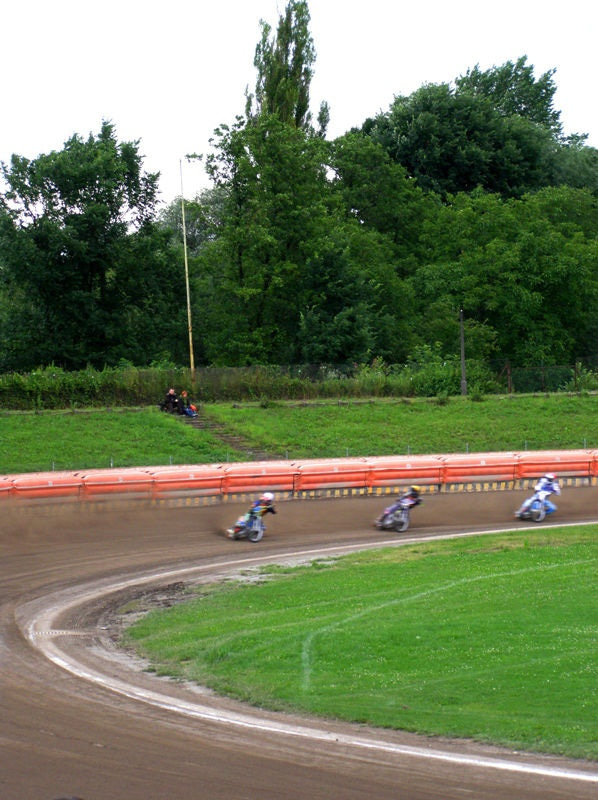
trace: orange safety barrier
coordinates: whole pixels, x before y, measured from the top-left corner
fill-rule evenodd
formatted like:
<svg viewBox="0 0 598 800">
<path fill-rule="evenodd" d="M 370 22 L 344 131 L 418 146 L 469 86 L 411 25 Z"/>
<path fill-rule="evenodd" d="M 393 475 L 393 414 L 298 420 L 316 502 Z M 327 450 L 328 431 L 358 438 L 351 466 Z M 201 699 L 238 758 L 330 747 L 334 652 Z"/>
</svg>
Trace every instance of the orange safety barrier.
<svg viewBox="0 0 598 800">
<path fill-rule="evenodd" d="M 306 461 L 297 465 L 294 487 L 295 491 L 309 491 L 317 489 L 354 487 L 352 488 L 367 488 L 369 469 L 366 458 L 352 460 L 337 460 L 333 459 L 322 461 Z"/>
<path fill-rule="evenodd" d="M 299 462 L 282 461 L 163 467 L 116 470 L 95 470 L 87 472 L 52 472 L 2 476 L 0 480 L 0 498 L 83 498 L 105 494 L 134 493 L 151 496 L 184 492 L 216 496 L 243 492 L 274 491 L 299 492 L 343 488 L 359 488 L 367 491 L 383 486 L 417 484 L 432 485 L 500 480 L 536 479 L 547 472 L 554 472 L 560 477 L 589 477 L 598 475 L 598 451 L 583 450 L 557 451 L 528 451 L 516 453 L 486 453 L 314 460 Z"/>
<path fill-rule="evenodd" d="M 9 498 L 13 492 L 13 488 L 12 479 L 8 477 L 2 477 L 0 480 L 0 500 Z"/>
<path fill-rule="evenodd" d="M 11 479 L 13 496 L 19 498 L 42 498 L 76 496 L 80 494 L 82 487 L 82 480 L 73 473 L 65 472 L 49 472 L 45 473 L 24 474 L 15 476 Z"/>
<path fill-rule="evenodd" d="M 523 478 L 537 478 L 548 472 L 554 472 L 558 477 L 589 476 L 597 474 L 596 451 L 574 450 L 572 451 L 527 451 L 518 453 L 517 457 L 518 461 L 517 465 L 518 477 Z"/>
<path fill-rule="evenodd" d="M 265 461 L 263 462 L 241 463 L 228 464 L 223 467 L 224 475 L 222 489 L 223 493 L 228 494 L 265 490 L 292 491 L 294 484 L 294 477 L 297 468 L 295 462 L 281 461 L 270 462 Z"/>
<path fill-rule="evenodd" d="M 159 494 L 183 492 L 190 492 L 202 494 L 221 494 L 224 472 L 220 465 L 197 465 L 195 466 L 188 466 L 156 468 L 146 470 L 152 481 L 152 489 L 154 493 Z"/>
<path fill-rule="evenodd" d="M 442 483 L 465 483 L 482 480 L 514 480 L 517 476 L 517 457 L 515 453 L 492 452 L 483 452 L 467 454 L 453 454 L 441 456 L 443 464 L 443 470 Z"/>
<path fill-rule="evenodd" d="M 374 457 L 366 459 L 368 472 L 367 485 L 373 488 L 383 486 L 415 484 L 426 484 L 430 485 L 442 483 L 443 462 L 436 456 L 403 456 L 401 457 Z"/>
<path fill-rule="evenodd" d="M 147 494 L 151 493 L 153 482 L 151 476 L 146 472 L 136 469 L 127 470 L 102 470 L 79 473 L 83 484 L 83 491 L 85 495 L 93 495 L 121 493 L 130 493 L 134 492 Z"/>
</svg>

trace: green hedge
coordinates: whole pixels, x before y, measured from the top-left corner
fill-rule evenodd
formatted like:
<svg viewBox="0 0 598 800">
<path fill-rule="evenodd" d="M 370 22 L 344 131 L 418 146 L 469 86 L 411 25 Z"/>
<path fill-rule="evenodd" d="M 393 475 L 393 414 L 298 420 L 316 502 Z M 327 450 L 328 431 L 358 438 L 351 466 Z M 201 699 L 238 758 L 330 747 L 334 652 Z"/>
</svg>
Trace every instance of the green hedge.
<svg viewBox="0 0 598 800">
<path fill-rule="evenodd" d="M 447 398 L 461 393 L 460 366 L 454 361 L 442 361 L 434 356 L 416 363 L 389 366 L 377 361 L 369 365 L 331 366 L 327 365 L 282 367 L 276 366 L 257 366 L 241 368 L 199 368 L 192 374 L 189 368 L 165 367 L 138 368 L 128 365 L 100 370 L 90 368 L 77 372 L 68 372 L 58 367 L 50 366 L 26 374 L 12 373 L 0 375 L 0 408 L 8 410 L 44 410 L 87 407 L 128 407 L 158 405 L 171 385 L 179 393 L 185 388 L 195 402 L 255 401 L 264 403 L 279 400 L 309 400 L 318 398 L 403 397 L 428 397 Z M 487 368 L 475 362 L 467 362 L 468 395 L 474 399 L 483 395 L 505 393 L 505 388 Z M 573 390 L 572 371 L 559 374 L 559 385 L 550 386 L 550 391 Z M 591 390 L 596 375 L 586 372 L 584 389 Z M 542 388 L 525 386 L 527 392 L 546 391 L 544 374 Z"/>
</svg>

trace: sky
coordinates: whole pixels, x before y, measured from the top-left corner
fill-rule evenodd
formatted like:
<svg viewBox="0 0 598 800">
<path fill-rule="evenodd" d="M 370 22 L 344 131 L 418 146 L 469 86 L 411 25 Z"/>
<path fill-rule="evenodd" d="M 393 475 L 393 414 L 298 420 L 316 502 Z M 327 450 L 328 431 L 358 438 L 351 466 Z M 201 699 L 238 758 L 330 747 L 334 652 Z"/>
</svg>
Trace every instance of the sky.
<svg viewBox="0 0 598 800">
<path fill-rule="evenodd" d="M 260 20 L 266 21 L 275 30 L 287 0 L 100 0 L 16 0 L 0 6 L 0 45 L 3 67 L 0 108 L 0 161 L 8 163 L 13 153 L 32 159 L 61 148 L 74 133 L 84 138 L 99 133 L 103 119 L 113 122 L 119 141 L 139 141 L 145 171 L 160 172 L 161 201 L 167 204 L 182 193 L 189 199 L 210 185 L 202 162 L 186 160 L 187 153 L 210 153 L 209 141 L 218 124 L 231 124 L 244 111 L 246 87 L 252 92 L 255 84 L 254 52 L 261 35 Z M 310 93 L 314 120 L 323 99 L 330 105 L 331 118 L 327 138 L 334 138 L 379 112 L 387 112 L 396 95 L 409 95 L 425 83 L 450 83 L 478 64 L 483 71 L 526 56 L 536 78 L 554 68 L 555 102 L 565 133 L 586 133 L 589 146 L 598 147 L 598 106 L 596 102 L 598 5 L 582 0 L 493 0 L 418 0 L 309 0 L 310 30 L 317 53 Z"/>
</svg>

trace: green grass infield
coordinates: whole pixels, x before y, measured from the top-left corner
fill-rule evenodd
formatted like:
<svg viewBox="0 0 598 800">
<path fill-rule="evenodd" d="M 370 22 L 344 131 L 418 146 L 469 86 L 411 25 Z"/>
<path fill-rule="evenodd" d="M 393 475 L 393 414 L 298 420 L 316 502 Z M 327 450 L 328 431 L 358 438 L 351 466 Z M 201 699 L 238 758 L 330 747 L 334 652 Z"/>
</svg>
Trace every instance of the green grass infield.
<svg viewBox="0 0 598 800">
<path fill-rule="evenodd" d="M 196 682 L 220 693 L 264 708 L 290 711 L 430 735 L 472 739 L 525 750 L 592 759 L 598 758 L 596 563 L 598 525 L 502 534 L 373 550 L 300 566 L 268 566 L 210 586 L 189 587 L 184 600 L 167 610 L 147 612 L 125 631 L 124 642 L 148 659 L 156 673 Z"/>
</svg>

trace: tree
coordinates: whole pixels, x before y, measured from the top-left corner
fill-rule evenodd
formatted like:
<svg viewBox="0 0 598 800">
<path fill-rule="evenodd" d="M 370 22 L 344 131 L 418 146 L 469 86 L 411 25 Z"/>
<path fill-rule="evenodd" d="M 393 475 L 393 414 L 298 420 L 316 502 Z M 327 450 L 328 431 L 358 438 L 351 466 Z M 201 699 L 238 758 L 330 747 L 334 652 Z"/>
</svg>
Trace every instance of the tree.
<svg viewBox="0 0 598 800">
<path fill-rule="evenodd" d="M 446 353 L 457 352 L 456 320 L 458 308 L 463 308 L 470 327 L 468 334 L 468 353 L 487 359 L 493 352 L 516 365 L 534 365 L 542 362 L 564 364 L 573 362 L 577 357 L 595 355 L 596 320 L 598 316 L 597 202 L 589 192 L 560 187 L 548 188 L 520 199 L 507 201 L 479 192 L 473 195 L 459 195 L 439 211 L 436 220 L 428 225 L 422 237 L 429 247 L 428 262 L 418 269 L 413 280 L 417 287 L 416 300 L 424 341 L 441 340 Z"/>
<path fill-rule="evenodd" d="M 554 185 L 558 186 L 563 185 L 581 189 L 586 188 L 593 192 L 594 196 L 598 196 L 598 149 L 584 145 L 587 136 L 571 136 L 559 146 L 555 154 Z"/>
<path fill-rule="evenodd" d="M 201 254 L 202 290 L 212 294 L 203 315 L 206 335 L 211 342 L 210 357 L 219 362 L 227 358 L 235 363 L 262 362 L 292 363 L 297 357 L 296 335 L 305 269 L 313 242 L 320 240 L 321 228 L 329 225 L 328 188 L 326 176 L 327 144 L 312 128 L 309 107 L 309 92 L 315 54 L 308 28 L 309 14 L 306 2 L 291 0 L 279 20 L 276 37 L 270 38 L 271 29 L 264 21 L 254 63 L 257 71 L 255 94 L 247 96 L 246 117 L 238 117 L 232 126 L 222 125 L 214 132 L 214 151 L 207 159 L 207 171 L 224 200 L 224 213 L 215 239 Z"/>
<path fill-rule="evenodd" d="M 550 184 L 552 179 L 555 143 L 549 130 L 534 122 L 519 116 L 507 116 L 495 109 L 490 99 L 480 94 L 457 92 L 447 84 L 426 84 L 408 97 L 396 97 L 389 112 L 365 123 L 363 130 L 386 149 L 394 161 L 403 166 L 420 187 L 444 197 L 461 192 L 470 192 L 478 187 L 507 196 L 521 196 L 524 192 Z"/>
<path fill-rule="evenodd" d="M 247 120 L 254 119 L 262 114 L 276 116 L 282 123 L 294 126 L 308 132 L 312 131 L 310 106 L 310 88 L 315 58 L 313 40 L 309 32 L 310 17 L 307 2 L 303 0 L 290 0 L 279 20 L 276 36 L 271 39 L 271 28 L 265 21 L 261 22 L 262 35 L 255 52 L 254 65 L 257 71 L 255 94 L 247 94 L 246 114 Z M 318 118 L 320 135 L 324 135 L 328 119 L 328 106 L 323 102 Z"/>
<path fill-rule="evenodd" d="M 554 108 L 554 97 L 557 88 L 553 79 L 556 69 L 551 69 L 535 80 L 533 65 L 527 65 L 527 56 L 522 56 L 515 63 L 508 61 L 500 66 L 484 71 L 477 65 L 463 76 L 458 77 L 455 82 L 457 95 L 466 94 L 485 97 L 490 101 L 494 109 L 506 117 L 519 116 L 548 129 L 557 138 L 561 133 L 560 112 Z"/>
<path fill-rule="evenodd" d="M 203 269 L 212 276 L 215 290 L 224 294 L 210 305 L 213 314 L 223 302 L 228 308 L 225 341 L 219 343 L 220 353 L 235 351 L 234 359 L 287 362 L 295 360 L 296 304 L 300 302 L 303 271 L 312 242 L 319 239 L 321 228 L 327 225 L 327 184 L 324 165 L 325 141 L 283 122 L 275 115 L 263 115 L 248 124 L 238 120 L 233 129 L 223 126 L 218 130 L 216 152 L 208 161 L 208 168 L 216 186 L 227 188 L 226 213 L 218 233 L 218 241 L 206 249 Z M 293 308 L 289 308 L 289 297 L 293 298 Z"/>
<path fill-rule="evenodd" d="M 190 259 L 198 255 L 204 245 L 212 239 L 226 212 L 227 190 L 224 186 L 203 189 L 193 200 L 184 200 L 186 242 Z M 176 197 L 173 201 L 161 210 L 158 215 L 157 222 L 160 227 L 171 231 L 177 243 L 183 243 L 182 201 L 180 197 Z"/>
<path fill-rule="evenodd" d="M 156 201 L 158 175 L 143 173 L 138 141 L 118 143 L 113 125 L 103 121 L 99 134 L 85 139 L 73 134 L 62 151 L 46 154 L 32 160 L 16 155 L 1 169 L 9 189 L 2 198 L 1 234 L 2 262 L 12 284 L 18 288 L 21 304 L 4 322 L 3 336 L 10 338 L 14 361 L 9 368 L 28 368 L 53 362 L 69 369 L 114 362 L 122 357 L 137 361 L 163 346 L 156 328 L 152 340 L 140 335 L 139 316 L 134 310 L 147 307 L 149 299 L 166 275 L 166 243 L 152 222 Z M 160 301 L 171 313 L 153 317 L 153 324 L 171 326 L 169 317 L 178 305 L 173 296 L 178 291 L 172 286 Z M 133 286 L 130 280 L 131 274 L 138 276 Z"/>
<path fill-rule="evenodd" d="M 431 212 L 434 203 L 408 176 L 405 168 L 392 159 L 384 148 L 370 137 L 358 132 L 351 132 L 336 139 L 332 144 L 331 167 L 333 171 L 332 187 L 339 195 L 346 213 L 352 218 L 388 237 L 394 248 L 393 261 L 398 264 L 398 271 L 405 274 L 417 256 L 420 231 L 424 220 Z"/>
</svg>

